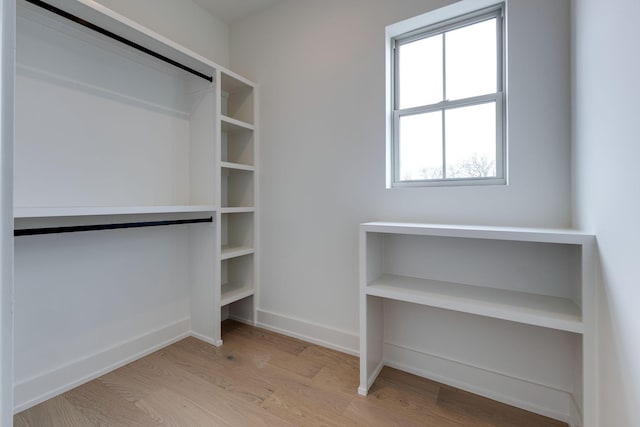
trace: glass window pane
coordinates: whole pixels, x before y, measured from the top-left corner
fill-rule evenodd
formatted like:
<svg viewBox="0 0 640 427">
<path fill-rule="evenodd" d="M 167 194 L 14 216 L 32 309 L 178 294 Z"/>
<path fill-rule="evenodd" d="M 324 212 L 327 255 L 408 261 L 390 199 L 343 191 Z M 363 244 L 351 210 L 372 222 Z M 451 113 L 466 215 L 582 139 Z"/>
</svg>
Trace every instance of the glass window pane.
<svg viewBox="0 0 640 427">
<path fill-rule="evenodd" d="M 398 62 L 399 108 L 402 109 L 439 102 L 443 100 L 443 75 L 442 34 L 400 45 L 398 53 Z"/>
<path fill-rule="evenodd" d="M 446 178 L 469 178 L 496 177 L 496 102 L 488 103 L 448 110 L 445 113 Z"/>
<path fill-rule="evenodd" d="M 435 179 L 442 179 L 442 111 L 399 117 L 399 181 L 405 181 Z"/>
<path fill-rule="evenodd" d="M 464 27 L 445 33 L 446 67 L 446 98 L 452 100 L 465 98 L 497 92 L 497 41 L 496 18 Z"/>
</svg>

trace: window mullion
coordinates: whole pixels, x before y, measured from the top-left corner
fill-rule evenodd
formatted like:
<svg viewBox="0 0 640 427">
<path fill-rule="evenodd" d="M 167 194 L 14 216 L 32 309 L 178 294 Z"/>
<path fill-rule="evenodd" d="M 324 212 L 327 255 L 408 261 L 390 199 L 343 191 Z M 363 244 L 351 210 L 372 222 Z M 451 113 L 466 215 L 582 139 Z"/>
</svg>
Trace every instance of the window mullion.
<svg viewBox="0 0 640 427">
<path fill-rule="evenodd" d="M 446 33 L 443 33 L 442 36 L 442 86 L 443 84 L 442 93 L 442 100 L 445 101 L 447 100 L 446 85 L 447 80 L 446 73 Z"/>
<path fill-rule="evenodd" d="M 441 124 L 442 146 L 442 175 L 443 179 L 447 179 L 446 170 L 446 142 L 445 119 L 445 110 L 444 107 L 441 111 Z M 443 103 L 447 103 L 446 82 L 446 33 L 442 33 L 442 77 L 443 89 L 442 91 L 443 95 Z"/>
<path fill-rule="evenodd" d="M 399 56 L 399 51 L 398 42 L 394 41 L 392 46 L 393 52 L 393 71 L 392 69 L 393 77 L 392 100 L 393 104 L 392 109 L 397 111 L 400 107 L 400 102 L 399 97 L 400 89 L 399 66 L 400 59 Z"/>
<path fill-rule="evenodd" d="M 392 152 L 392 160 L 394 169 L 393 178 L 396 183 L 400 181 L 400 114 L 398 110 L 393 113 L 393 131 L 394 137 Z"/>
<path fill-rule="evenodd" d="M 506 148 L 504 142 L 505 135 L 504 134 L 505 130 L 504 125 L 504 110 L 503 99 L 502 97 L 498 97 L 495 104 L 496 110 L 496 173 L 497 177 L 506 177 L 505 170 L 504 170 L 506 163 Z"/>
<path fill-rule="evenodd" d="M 496 76 L 497 80 L 496 84 L 497 92 L 503 92 L 504 90 L 503 84 L 504 68 L 504 55 L 503 48 L 504 50 L 503 37 L 503 15 L 501 14 L 496 17 L 496 62 L 497 60 L 496 69 Z"/>
<path fill-rule="evenodd" d="M 423 113 L 437 111 L 444 109 L 449 109 L 480 104 L 490 102 L 494 102 L 503 95 L 500 93 L 492 93 L 490 94 L 456 100 L 452 101 L 440 102 L 440 103 L 395 110 L 399 112 L 402 115 L 410 115 Z"/>
<path fill-rule="evenodd" d="M 445 119 L 446 111 L 444 108 L 441 112 L 441 123 L 442 145 L 442 175 L 443 179 L 447 179 L 446 168 L 446 136 Z"/>
</svg>

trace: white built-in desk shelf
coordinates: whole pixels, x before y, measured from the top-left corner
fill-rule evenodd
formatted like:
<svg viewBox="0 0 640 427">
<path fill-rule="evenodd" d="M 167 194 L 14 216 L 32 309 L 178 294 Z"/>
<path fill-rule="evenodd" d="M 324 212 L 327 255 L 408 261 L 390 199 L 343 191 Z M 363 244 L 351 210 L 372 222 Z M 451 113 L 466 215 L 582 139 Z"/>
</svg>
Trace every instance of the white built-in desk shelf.
<svg viewBox="0 0 640 427">
<path fill-rule="evenodd" d="M 166 206 L 113 206 L 91 207 L 16 207 L 14 210 L 14 218 L 45 218 L 66 217 L 89 216 L 112 215 L 147 214 L 182 213 L 214 212 L 218 209 L 212 205 L 168 205 Z"/>
<path fill-rule="evenodd" d="M 580 309 L 571 299 L 515 291 L 440 281 L 385 274 L 368 285 L 365 290 L 366 294 L 391 299 L 501 319 L 578 333 L 582 333 L 583 328 Z"/>
<path fill-rule="evenodd" d="M 505 403 L 513 404 L 517 401 L 534 411 L 531 387 L 533 379 L 522 380 L 509 370 L 518 354 L 524 352 L 523 343 L 534 342 L 536 354 L 553 364 L 548 369 L 561 369 L 575 365 L 575 373 L 561 389 L 546 377 L 547 369 L 526 371 L 535 379 L 539 393 L 557 393 L 556 399 L 561 405 L 557 417 L 574 420 L 573 425 L 595 426 L 588 409 L 595 404 L 595 301 L 594 258 L 595 236 L 576 230 L 381 222 L 360 224 L 359 244 L 360 250 L 360 379 L 359 394 L 366 395 L 383 366 L 389 365 L 432 376 L 434 380 L 454 385 L 463 383 L 472 376 L 491 378 L 491 397 L 505 396 Z M 452 320 L 451 342 L 484 342 L 486 351 L 496 360 L 504 360 L 505 371 L 498 365 L 490 375 L 474 358 L 477 353 L 469 347 L 468 359 L 460 362 L 447 355 L 447 345 L 438 346 L 439 330 L 433 340 L 422 332 L 437 329 L 433 322 L 423 328 L 415 321 L 423 318 L 432 321 L 442 318 Z M 483 326 L 484 336 L 471 338 L 464 333 L 466 324 L 476 323 Z M 497 340 L 493 330 L 522 332 L 518 340 Z M 560 348 L 571 349 L 561 354 L 555 351 Z M 480 317 L 495 319 L 490 322 Z"/>
<path fill-rule="evenodd" d="M 424 224 L 419 223 L 371 222 L 360 225 L 362 232 L 373 232 L 394 234 L 451 237 L 493 240 L 507 240 L 511 241 L 568 244 L 587 244 L 593 242 L 594 236 L 574 229 L 535 228 L 484 226 L 456 225 Z"/>
</svg>

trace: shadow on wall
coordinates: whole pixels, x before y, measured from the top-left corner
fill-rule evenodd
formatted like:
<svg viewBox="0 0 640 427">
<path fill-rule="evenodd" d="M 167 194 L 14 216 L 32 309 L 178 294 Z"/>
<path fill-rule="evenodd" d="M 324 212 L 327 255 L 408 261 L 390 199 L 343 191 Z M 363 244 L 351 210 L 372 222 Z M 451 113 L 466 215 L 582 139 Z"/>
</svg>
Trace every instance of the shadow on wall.
<svg viewBox="0 0 640 427">
<path fill-rule="evenodd" d="M 616 318 L 615 300 L 610 293 L 606 271 L 602 267 L 602 275 L 598 292 L 599 305 L 598 309 L 599 327 L 599 370 L 600 374 L 598 390 L 620 390 L 615 396 L 600 396 L 600 417 L 604 414 L 617 414 L 616 426 L 629 426 L 636 425 L 633 420 L 638 420 L 633 415 L 638 402 L 631 402 L 631 396 L 638 395 L 634 383 L 634 377 L 631 370 L 633 363 L 623 355 L 634 354 L 625 348 L 624 332 L 622 331 L 621 324 Z M 600 419 L 599 426 L 613 426 L 612 420 Z"/>
</svg>

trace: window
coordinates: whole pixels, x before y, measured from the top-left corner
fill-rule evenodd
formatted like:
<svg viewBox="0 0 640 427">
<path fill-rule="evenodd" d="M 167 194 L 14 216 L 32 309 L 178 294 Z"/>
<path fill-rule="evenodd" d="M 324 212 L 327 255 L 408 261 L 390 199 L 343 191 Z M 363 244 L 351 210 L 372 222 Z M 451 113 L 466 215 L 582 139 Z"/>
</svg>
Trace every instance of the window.
<svg viewBox="0 0 640 427">
<path fill-rule="evenodd" d="M 392 186 L 505 184 L 505 168 L 503 68 L 503 7 L 500 5 L 443 21 L 389 38 L 390 56 L 390 99 L 391 107 L 389 136 L 391 140 L 388 177 Z"/>
</svg>

